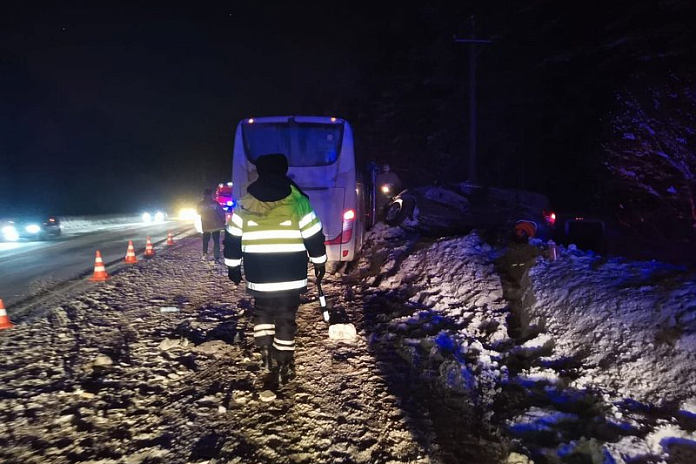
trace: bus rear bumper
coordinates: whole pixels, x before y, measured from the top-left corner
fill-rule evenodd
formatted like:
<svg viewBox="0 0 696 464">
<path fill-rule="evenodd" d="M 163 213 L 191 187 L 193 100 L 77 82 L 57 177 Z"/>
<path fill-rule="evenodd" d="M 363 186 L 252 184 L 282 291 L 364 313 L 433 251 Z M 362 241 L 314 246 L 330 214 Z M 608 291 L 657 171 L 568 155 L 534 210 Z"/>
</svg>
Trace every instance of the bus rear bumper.
<svg viewBox="0 0 696 464">
<path fill-rule="evenodd" d="M 328 261 L 353 261 L 357 256 L 354 246 L 349 243 L 348 244 L 332 245 L 327 245 L 326 249 Z"/>
</svg>

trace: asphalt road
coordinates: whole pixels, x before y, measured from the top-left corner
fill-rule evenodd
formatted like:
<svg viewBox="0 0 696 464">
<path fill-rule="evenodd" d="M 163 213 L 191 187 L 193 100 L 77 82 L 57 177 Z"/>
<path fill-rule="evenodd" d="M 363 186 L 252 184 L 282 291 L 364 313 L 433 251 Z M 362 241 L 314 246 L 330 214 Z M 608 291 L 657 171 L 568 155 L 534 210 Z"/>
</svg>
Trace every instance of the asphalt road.
<svg viewBox="0 0 696 464">
<path fill-rule="evenodd" d="M 4 302 L 9 315 L 13 317 L 13 306 L 21 304 L 45 294 L 49 294 L 72 282 L 86 280 L 93 274 L 96 250 L 100 251 L 108 271 L 110 267 L 122 262 L 125 256 L 129 240 L 133 241 L 136 254 L 140 260 L 145 249 L 147 235 L 150 236 L 156 250 L 165 246 L 168 231 L 176 237 L 195 232 L 190 223 L 177 221 L 166 221 L 158 224 L 136 222 L 74 229 L 54 240 L 31 242 L 0 242 L 0 297 Z"/>
</svg>

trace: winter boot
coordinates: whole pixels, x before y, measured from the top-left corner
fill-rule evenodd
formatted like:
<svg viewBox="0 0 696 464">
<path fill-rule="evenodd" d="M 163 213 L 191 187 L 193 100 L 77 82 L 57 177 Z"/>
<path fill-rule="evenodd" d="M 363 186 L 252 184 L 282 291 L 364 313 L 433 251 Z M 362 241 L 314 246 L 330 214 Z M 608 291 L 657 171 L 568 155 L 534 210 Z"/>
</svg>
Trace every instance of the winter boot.
<svg viewBox="0 0 696 464">
<path fill-rule="evenodd" d="M 294 359 L 291 360 L 280 362 L 278 368 L 278 385 L 284 385 L 294 379 L 296 375 Z"/>
<path fill-rule="evenodd" d="M 270 347 L 264 346 L 260 348 L 262 368 L 270 372 L 273 368 L 273 361 L 271 353 Z"/>
</svg>

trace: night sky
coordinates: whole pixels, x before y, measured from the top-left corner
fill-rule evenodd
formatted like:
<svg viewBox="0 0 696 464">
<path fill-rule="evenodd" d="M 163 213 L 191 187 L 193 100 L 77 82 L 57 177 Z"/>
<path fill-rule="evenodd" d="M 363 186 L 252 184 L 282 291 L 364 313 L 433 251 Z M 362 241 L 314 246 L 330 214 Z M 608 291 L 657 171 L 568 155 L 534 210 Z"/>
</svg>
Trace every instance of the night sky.
<svg viewBox="0 0 696 464">
<path fill-rule="evenodd" d="M 170 203 L 184 197 L 198 198 L 200 190 L 230 177 L 233 136 L 236 123 L 244 117 L 302 112 L 323 113 L 322 101 L 314 101 L 322 89 L 347 86 L 361 60 L 370 59 L 372 44 L 378 34 L 379 12 L 363 10 L 340 2 L 316 2 L 309 8 L 283 2 L 270 7 L 259 2 L 228 2 L 226 6 L 151 7 L 97 6 L 93 8 L 29 7 L 4 12 L 0 45 L 1 119 L 0 208 L 38 207 L 66 214 L 139 210 L 145 204 Z"/>
<path fill-rule="evenodd" d="M 106 3 L 75 7 L 34 2 L 4 8 L 0 15 L 0 211 L 39 209 L 58 214 L 135 212 L 149 205 L 170 206 L 183 200 L 197 201 L 202 189 L 230 179 L 233 134 L 238 121 L 249 116 L 304 114 L 344 117 L 354 125 L 359 161 L 390 162 L 408 185 L 466 179 L 468 140 L 468 48 L 454 42 L 453 35 L 468 36 L 468 18 L 476 14 L 478 37 L 494 41 L 478 52 L 478 149 L 482 182 L 547 193 L 557 207 L 571 209 L 609 205 L 611 196 L 602 157 L 616 96 L 631 81 L 638 90 L 671 74 L 692 73 L 696 60 L 694 30 L 695 7 L 687 0 L 592 2 L 539 0 L 476 2 L 444 0 L 411 2 L 236 2 L 149 6 Z"/>
</svg>

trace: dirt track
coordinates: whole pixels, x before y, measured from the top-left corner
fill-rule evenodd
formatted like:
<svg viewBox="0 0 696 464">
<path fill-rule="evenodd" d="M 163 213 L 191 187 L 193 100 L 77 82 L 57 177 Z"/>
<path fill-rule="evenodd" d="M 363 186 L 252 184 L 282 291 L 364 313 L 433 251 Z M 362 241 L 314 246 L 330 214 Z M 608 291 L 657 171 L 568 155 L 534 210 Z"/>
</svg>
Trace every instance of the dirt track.
<svg viewBox="0 0 696 464">
<path fill-rule="evenodd" d="M 375 331 L 383 330 L 391 315 L 403 312 L 399 301 L 386 301 L 367 291 L 350 277 L 331 276 L 325 290 L 337 308 L 351 316 L 359 331 L 358 341 L 350 345 L 329 340 L 315 301 L 307 297 L 300 309 L 297 358 L 298 378 L 269 403 L 260 400 L 265 385 L 250 339 L 250 297 L 227 281 L 224 268 L 199 261 L 198 239 L 190 237 L 153 259 L 123 270 L 90 291 L 49 310 L 50 316 L 0 333 L 2 392 L 0 396 L 0 458 L 3 462 L 42 463 L 183 463 L 187 462 L 330 463 L 415 463 L 500 462 L 502 445 L 487 439 L 476 415 L 465 399 L 428 378 L 428 366 L 413 367 L 417 364 L 391 337 L 373 337 Z M 162 314 L 161 307 L 176 306 L 182 311 Z"/>
</svg>

